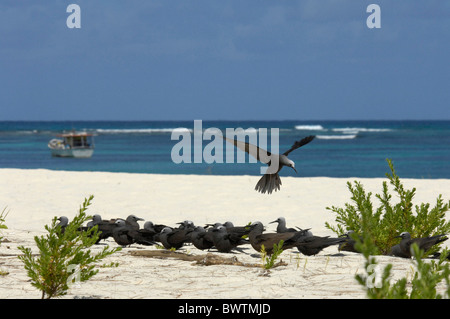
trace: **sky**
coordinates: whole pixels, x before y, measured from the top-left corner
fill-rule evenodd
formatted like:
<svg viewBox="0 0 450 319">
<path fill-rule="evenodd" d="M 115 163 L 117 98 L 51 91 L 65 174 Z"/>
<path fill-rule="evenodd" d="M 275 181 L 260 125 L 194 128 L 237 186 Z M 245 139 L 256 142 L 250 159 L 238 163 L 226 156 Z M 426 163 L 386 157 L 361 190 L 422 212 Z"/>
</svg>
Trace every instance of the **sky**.
<svg viewBox="0 0 450 319">
<path fill-rule="evenodd" d="M 0 5 L 0 120 L 290 120 L 391 120 L 450 119 L 450 1 L 434 0 L 393 1 L 389 0 L 131 0 L 20 0 L 1 0 Z M 373 3 L 380 7 L 380 28 L 369 28 L 366 22 L 372 12 L 367 12 L 368 5 Z M 66 10 L 71 3 L 80 7 L 80 28 L 68 28 L 67 19 L 72 13 Z"/>
</svg>

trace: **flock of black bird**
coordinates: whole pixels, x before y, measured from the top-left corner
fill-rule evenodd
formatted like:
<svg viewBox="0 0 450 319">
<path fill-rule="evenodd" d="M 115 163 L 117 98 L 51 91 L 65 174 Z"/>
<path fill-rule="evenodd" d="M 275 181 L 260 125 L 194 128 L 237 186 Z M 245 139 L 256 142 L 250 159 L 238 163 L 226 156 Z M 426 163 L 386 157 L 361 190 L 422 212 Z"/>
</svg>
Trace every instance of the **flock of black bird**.
<svg viewBox="0 0 450 319">
<path fill-rule="evenodd" d="M 308 256 L 315 255 L 329 246 L 337 245 L 339 251 L 359 252 L 355 249 L 355 242 L 352 238 L 351 231 L 338 237 L 322 236 L 313 235 L 310 229 L 292 228 L 287 228 L 285 218 L 281 217 L 269 223 L 277 223 L 276 232 L 266 232 L 263 224 L 259 221 L 243 226 L 234 226 L 232 222 L 228 221 L 224 223 L 207 224 L 203 226 L 196 226 L 193 222 L 188 220 L 178 223 L 176 228 L 161 224 L 154 224 L 150 221 L 146 221 L 141 229 L 138 221 L 145 220 L 130 214 L 125 220 L 121 218 L 104 220 L 96 213 L 89 222 L 81 230 L 85 231 L 97 225 L 99 237 L 97 243 L 108 238 L 112 237 L 117 244 L 125 247 L 133 244 L 148 245 L 159 245 L 167 249 L 178 249 L 186 245 L 191 244 L 201 250 L 215 249 L 220 252 L 227 253 L 234 251 L 241 251 L 241 245 L 249 245 L 258 252 L 262 252 L 262 245 L 269 256 L 273 253 L 274 246 L 283 241 L 282 249 L 297 248 L 300 253 Z M 411 244 L 416 243 L 422 250 L 427 251 L 433 246 L 446 240 L 446 235 L 439 235 L 428 237 L 412 239 L 408 232 L 403 232 L 398 237 L 402 239 L 399 244 L 393 246 L 389 255 L 405 258 L 411 258 Z M 63 232 L 69 221 L 67 216 L 60 216 L 58 226 Z"/>
<path fill-rule="evenodd" d="M 328 236 L 314 236 L 310 229 L 292 228 L 287 228 L 285 218 L 281 217 L 270 223 L 278 223 L 276 232 L 266 233 L 264 226 L 260 221 L 244 226 L 235 226 L 230 222 L 210 224 L 203 226 L 197 226 L 191 221 L 187 220 L 179 223 L 177 227 L 171 227 L 164 225 L 156 225 L 148 220 L 141 229 L 137 221 L 145 221 L 134 215 L 130 215 L 125 219 L 120 218 L 108 220 L 103 220 L 97 213 L 83 229 L 87 230 L 97 225 L 99 235 L 98 242 L 112 236 L 116 243 L 122 246 L 127 246 L 132 244 L 151 245 L 161 245 L 167 249 L 178 249 L 189 243 L 202 250 L 211 249 L 226 253 L 239 249 L 241 245 L 251 245 L 257 252 L 261 252 L 263 244 L 267 255 L 272 254 L 275 245 L 283 241 L 282 249 L 297 248 L 299 252 L 308 256 L 315 255 L 329 246 L 338 245 L 339 251 L 345 251 L 358 252 L 350 231 L 336 238 Z M 294 162 L 287 157 L 292 151 L 312 142 L 316 136 L 312 135 L 295 142 L 290 149 L 281 154 L 272 154 L 254 145 L 241 141 L 225 138 L 229 142 L 234 144 L 238 148 L 248 153 L 264 164 L 270 165 L 273 161 L 278 165 L 275 170 L 265 174 L 256 185 L 255 189 L 260 192 L 269 194 L 280 189 L 281 182 L 278 172 L 285 166 L 290 167 L 296 171 Z M 423 250 L 427 251 L 433 246 L 447 240 L 446 234 L 412 239 L 408 232 L 403 232 L 397 237 L 402 238 L 399 244 L 392 247 L 389 255 L 405 258 L 411 258 L 411 246 L 414 242 Z M 59 226 L 63 230 L 68 224 L 68 218 L 62 215 Z"/>
</svg>

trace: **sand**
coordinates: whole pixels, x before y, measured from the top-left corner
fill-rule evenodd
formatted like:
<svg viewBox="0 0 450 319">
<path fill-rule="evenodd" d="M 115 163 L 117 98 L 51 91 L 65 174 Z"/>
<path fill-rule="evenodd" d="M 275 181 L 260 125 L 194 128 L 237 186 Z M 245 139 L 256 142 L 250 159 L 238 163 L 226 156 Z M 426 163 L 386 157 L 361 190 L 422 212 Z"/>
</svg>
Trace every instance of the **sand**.
<svg viewBox="0 0 450 319">
<path fill-rule="evenodd" d="M 5 240 L 0 247 L 0 298 L 40 298 L 40 292 L 31 285 L 21 262 L 16 256 L 21 252 L 16 248 L 21 245 L 36 249 L 33 237 L 45 233 L 44 225 L 49 224 L 54 216 L 67 215 L 69 219 L 75 215 L 84 199 L 90 195 L 94 195 L 93 203 L 89 209 L 88 214 L 100 214 L 104 218 L 126 217 L 129 213 L 157 223 L 170 225 L 188 219 L 199 225 L 230 220 L 239 225 L 258 220 L 265 224 L 268 232 L 275 231 L 276 224 L 267 224 L 283 215 L 289 227 L 297 226 L 310 229 L 317 235 L 335 235 L 324 226 L 326 221 L 335 224 L 336 215 L 325 208 L 332 205 L 342 207 L 351 199 L 346 185 L 347 181 L 357 180 L 362 182 L 368 192 L 380 193 L 383 178 L 316 178 L 282 177 L 282 190 L 271 195 L 262 195 L 253 190 L 258 176 L 218 176 L 172 175 L 115 173 L 95 172 L 74 172 L 43 170 L 0 169 L 0 210 L 7 206 L 6 229 L 1 231 Z M 160 259 L 131 255 L 132 251 L 153 250 L 157 248 L 138 245 L 132 245 L 105 259 L 103 263 L 119 262 L 119 267 L 101 268 L 99 273 L 90 280 L 70 289 L 64 298 L 85 297 L 108 298 L 196 299 L 301 298 L 342 298 L 359 299 L 366 298 L 365 290 L 354 278 L 356 274 L 364 271 L 364 260 L 361 255 L 349 252 L 339 253 L 336 247 L 329 247 L 316 256 L 303 256 L 295 249 L 285 250 L 280 257 L 287 265 L 264 271 L 260 268 L 229 265 L 217 265 L 205 266 L 172 258 Z M 450 179 L 402 179 L 406 188 L 417 187 L 415 203 L 428 202 L 434 205 L 437 195 L 442 193 L 444 200 L 450 199 Z M 411 278 L 413 261 L 385 256 L 377 256 L 380 265 L 393 264 L 393 280 L 404 277 Z M 227 258 L 234 255 L 240 262 L 261 263 L 260 255 L 248 245 L 242 251 L 230 254 L 210 252 Z M 201 255 L 207 253 L 189 245 L 180 250 L 186 254 Z M 114 240 L 108 239 L 106 243 L 116 247 Z M 100 245 L 93 250 L 104 248 Z"/>
</svg>

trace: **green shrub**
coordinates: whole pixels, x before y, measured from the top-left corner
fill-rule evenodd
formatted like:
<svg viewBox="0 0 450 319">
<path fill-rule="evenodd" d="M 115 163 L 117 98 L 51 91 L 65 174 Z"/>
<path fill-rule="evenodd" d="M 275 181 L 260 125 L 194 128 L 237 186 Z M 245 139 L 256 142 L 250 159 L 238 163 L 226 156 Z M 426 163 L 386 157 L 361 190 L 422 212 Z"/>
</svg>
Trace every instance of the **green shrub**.
<svg viewBox="0 0 450 319">
<path fill-rule="evenodd" d="M 7 227 L 5 223 L 6 215 L 7 217 L 8 212 L 6 212 L 6 206 L 0 214 L 0 230 L 3 229 L 7 229 Z M 3 238 L 4 237 L 0 236 L 0 245 L 1 243 Z"/>
<path fill-rule="evenodd" d="M 372 202 L 372 192 L 366 192 L 363 185 L 357 181 L 346 183 L 351 194 L 352 203 L 346 203 L 344 208 L 332 206 L 326 208 L 337 214 L 336 221 L 338 226 L 333 226 L 326 222 L 325 226 L 340 236 L 348 230 L 356 232 L 351 236 L 357 241 L 370 246 L 369 254 L 373 255 L 389 253 L 391 247 L 399 242 L 398 235 L 402 232 L 406 231 L 410 233 L 412 238 L 430 236 L 450 232 L 450 222 L 446 221 L 445 214 L 449 209 L 450 201 L 444 204 L 442 194 L 438 196 L 434 207 L 430 209 L 430 204 L 412 205 L 416 189 L 406 190 L 395 171 L 392 161 L 387 160 L 391 172 L 386 175 L 399 200 L 397 204 L 392 203 L 392 196 L 389 192 L 388 184 L 385 180 L 382 184 L 382 193 L 375 195 L 379 202 L 379 206 L 375 208 Z M 427 254 L 431 254 L 439 250 L 439 245 L 435 245 Z"/>
<path fill-rule="evenodd" d="M 424 253 L 416 244 L 412 244 L 412 248 L 416 269 L 409 287 L 407 278 L 403 277 L 394 283 L 390 283 L 392 264 L 388 264 L 383 270 L 381 274 L 376 274 L 375 272 L 377 264 L 375 257 L 369 257 L 366 251 L 367 247 L 362 247 L 363 252 L 366 257 L 366 274 L 358 274 L 355 276 L 358 283 L 366 289 L 367 297 L 371 299 L 436 299 L 449 298 L 450 294 L 450 267 L 446 259 L 448 251 L 444 251 L 439 260 L 423 261 Z M 438 293 L 436 287 L 444 280 L 446 284 L 446 288 L 443 294 Z"/>
<path fill-rule="evenodd" d="M 80 227 L 91 217 L 86 215 L 86 211 L 94 196 L 90 196 L 90 198 L 85 200 L 79 212 L 67 226 L 63 233 L 57 225 L 57 217 L 53 218 L 51 225 L 44 226 L 48 233 L 46 236 L 34 237 L 39 253 L 37 257 L 33 256 L 31 248 L 17 247 L 24 253 L 18 258 L 22 261 L 33 286 L 42 291 L 42 298 L 51 298 L 65 295 L 74 277 L 79 282 L 86 281 L 99 272 L 95 267 L 95 263 L 121 249 L 118 247 L 110 250 L 108 245 L 100 252 L 92 255 L 89 249 L 98 239 L 97 226 L 87 231 L 80 231 Z"/>
<path fill-rule="evenodd" d="M 269 269 L 273 268 L 278 257 L 283 251 L 282 247 L 284 242 L 282 239 L 278 244 L 274 244 L 272 254 L 269 256 L 267 256 L 267 253 L 263 244 L 261 247 L 261 256 L 263 263 L 263 268 L 265 269 Z"/>
</svg>

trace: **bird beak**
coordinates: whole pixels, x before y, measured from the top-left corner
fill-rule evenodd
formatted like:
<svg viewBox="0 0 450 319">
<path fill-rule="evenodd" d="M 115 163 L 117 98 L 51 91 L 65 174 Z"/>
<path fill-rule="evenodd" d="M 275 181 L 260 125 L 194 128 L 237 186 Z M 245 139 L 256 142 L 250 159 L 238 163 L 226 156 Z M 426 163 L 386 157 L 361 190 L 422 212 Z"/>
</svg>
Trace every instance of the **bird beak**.
<svg viewBox="0 0 450 319">
<path fill-rule="evenodd" d="M 139 217 L 135 220 L 140 221 L 144 221 L 144 219 L 143 218 L 139 218 Z"/>
<path fill-rule="evenodd" d="M 294 171 L 298 174 L 298 173 L 295 167 L 292 167 Z"/>
<path fill-rule="evenodd" d="M 278 222 L 277 221 L 276 219 L 275 221 L 269 222 L 269 224 L 274 223 Z"/>
</svg>

